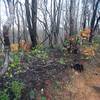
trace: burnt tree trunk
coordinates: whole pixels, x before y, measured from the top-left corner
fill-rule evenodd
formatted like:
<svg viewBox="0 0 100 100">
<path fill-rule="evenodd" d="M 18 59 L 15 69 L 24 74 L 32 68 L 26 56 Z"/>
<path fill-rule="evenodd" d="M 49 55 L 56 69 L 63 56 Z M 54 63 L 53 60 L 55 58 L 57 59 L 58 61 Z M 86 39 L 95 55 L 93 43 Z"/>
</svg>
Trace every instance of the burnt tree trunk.
<svg viewBox="0 0 100 100">
<path fill-rule="evenodd" d="M 88 4 L 88 0 L 83 0 L 83 31 L 86 27 L 86 23 L 87 19 L 86 16 L 87 18 L 87 14 L 88 6 L 87 8 Z"/>
<path fill-rule="evenodd" d="M 91 21 L 91 27 L 90 25 L 91 31 L 89 39 L 89 42 L 92 43 L 92 40 L 94 35 L 93 35 L 95 24 L 96 16 L 97 10 L 100 0 L 97 0 L 93 13 L 93 15 Z"/>
<path fill-rule="evenodd" d="M 32 28 L 33 34 L 31 36 L 32 43 L 33 47 L 37 45 L 37 27 L 36 29 L 37 21 L 37 0 L 32 0 Z"/>
<path fill-rule="evenodd" d="M 3 32 L 4 42 L 4 46 L 5 50 L 4 48 L 5 52 L 5 59 L 4 63 L 0 69 L 0 77 L 4 75 L 8 68 L 9 62 L 9 52 L 10 46 L 9 33 L 9 28 L 11 27 L 11 23 L 12 25 L 15 17 L 14 12 L 14 4 L 11 0 L 7 0 L 8 5 L 9 9 L 10 16 L 8 18 L 6 22 L 3 26 Z"/>
<path fill-rule="evenodd" d="M 5 24 L 3 27 L 3 31 L 4 43 L 4 47 L 9 49 L 10 45 L 9 34 L 9 29 Z"/>
<path fill-rule="evenodd" d="M 95 31 L 98 25 L 98 23 L 100 20 L 100 15 L 97 19 L 96 23 L 94 27 L 94 31 Z"/>
<path fill-rule="evenodd" d="M 61 0 L 59 0 L 58 9 L 57 8 L 58 11 L 57 16 L 56 29 L 56 35 L 57 33 L 56 39 L 58 37 L 60 25 L 61 13 L 62 4 L 61 6 Z M 57 39 L 56 40 L 57 42 Z"/>
<path fill-rule="evenodd" d="M 52 29 L 54 37 L 54 44 L 58 43 L 57 42 L 57 38 L 56 29 L 56 15 L 57 17 L 56 12 L 56 0 L 54 0 L 53 3 L 53 18 L 52 16 L 53 20 L 52 26 L 53 24 Z"/>
<path fill-rule="evenodd" d="M 69 36 L 71 36 L 74 32 L 74 22 L 73 15 L 73 11 L 74 7 L 73 9 L 74 4 L 74 0 L 70 0 L 70 31 Z"/>
<path fill-rule="evenodd" d="M 37 0 L 32 0 L 31 12 L 30 12 L 30 8 L 29 8 L 29 1 L 28 0 L 25 0 L 26 16 L 27 17 L 28 29 L 29 29 L 29 34 L 30 34 L 30 37 L 32 42 L 32 47 L 35 47 L 37 45 L 37 31 L 36 30 L 37 19 L 36 19 L 37 18 Z M 31 16 L 31 15 L 33 15 Z M 32 14 L 31 14 L 32 13 Z M 32 18 L 32 19 L 31 19 Z"/>
</svg>

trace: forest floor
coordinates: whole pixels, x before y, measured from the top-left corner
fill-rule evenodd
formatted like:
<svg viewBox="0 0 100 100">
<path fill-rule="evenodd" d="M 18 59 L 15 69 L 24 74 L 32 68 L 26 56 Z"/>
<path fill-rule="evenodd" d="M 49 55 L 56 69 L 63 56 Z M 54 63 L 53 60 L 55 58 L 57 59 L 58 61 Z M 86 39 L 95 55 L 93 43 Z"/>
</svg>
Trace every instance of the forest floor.
<svg viewBox="0 0 100 100">
<path fill-rule="evenodd" d="M 33 60 L 33 66 L 34 64 L 36 68 L 34 72 L 37 71 L 35 72 L 39 74 L 34 74 L 35 77 L 30 77 L 34 75 L 33 74 L 32 68 L 28 68 L 31 70 L 28 70 L 25 74 L 22 74 L 22 79 L 27 80 L 28 87 L 30 87 L 32 88 L 33 83 L 32 79 L 36 79 L 38 81 L 33 81 L 35 82 L 33 88 L 36 88 L 37 92 L 37 100 L 41 100 L 41 96 L 46 96 L 47 100 L 100 100 L 100 64 L 99 57 L 93 59 L 93 60 L 85 62 L 84 65 L 84 70 L 82 73 L 78 73 L 78 72 L 70 68 L 70 67 L 67 62 L 64 64 L 62 64 L 58 63 L 58 62 L 62 55 L 59 51 L 54 50 L 54 51 L 50 53 L 49 60 L 45 61 L 47 62 L 42 62 L 41 60 L 37 59 L 39 61 Z M 71 59 L 67 59 L 67 61 L 70 60 Z M 44 89 L 43 90 L 43 91 L 40 90 Z M 25 100 L 25 99 L 26 98 L 22 99 Z M 35 78 L 37 77 L 38 79 Z M 30 86 L 29 85 L 30 82 Z M 45 100 L 44 98 L 43 100 Z M 20 77 L 21 79 L 21 76 Z M 42 92 L 44 93 L 41 93 Z"/>
<path fill-rule="evenodd" d="M 49 57 L 47 60 L 44 60 L 36 57 L 32 57 L 31 61 L 27 64 L 23 64 L 22 66 L 24 70 L 14 76 L 14 79 L 22 81 L 25 85 L 25 87 L 22 91 L 21 95 L 20 100 L 100 100 L 100 63 L 99 58 L 100 60 L 100 55 L 98 52 L 98 56 L 97 56 L 91 60 L 87 61 L 84 62 L 84 71 L 80 73 L 70 68 L 70 64 L 69 63 L 71 59 L 70 60 L 70 55 L 65 57 L 66 58 L 62 60 L 62 58 L 64 55 L 65 54 L 60 51 L 55 49 L 50 52 Z M 32 93 L 30 97 L 30 92 L 32 92 L 33 90 L 33 95 Z M 13 99 L 12 99 L 10 100 L 15 100 Z M 6 80 L 7 82 L 7 79 Z M 29 99 L 30 98 L 32 99 Z"/>
</svg>

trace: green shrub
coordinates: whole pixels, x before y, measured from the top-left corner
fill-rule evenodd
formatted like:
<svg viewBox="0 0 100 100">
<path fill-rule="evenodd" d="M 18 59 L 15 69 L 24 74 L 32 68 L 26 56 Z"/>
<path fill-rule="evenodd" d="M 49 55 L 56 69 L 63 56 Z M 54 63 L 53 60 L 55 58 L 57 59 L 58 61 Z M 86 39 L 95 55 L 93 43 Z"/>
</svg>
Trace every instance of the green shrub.
<svg viewBox="0 0 100 100">
<path fill-rule="evenodd" d="M 60 58 L 60 60 L 58 62 L 61 64 L 65 64 L 64 58 Z"/>
<path fill-rule="evenodd" d="M 93 40 L 94 43 L 100 43 L 100 35 L 98 35 L 94 37 Z"/>
<path fill-rule="evenodd" d="M 5 90 L 3 91 L 1 91 L 0 94 L 0 100 L 9 100 L 9 97 Z"/>
<path fill-rule="evenodd" d="M 11 88 L 16 97 L 16 99 L 20 98 L 22 89 L 24 88 L 24 85 L 18 81 L 13 81 L 11 85 Z"/>
<path fill-rule="evenodd" d="M 10 67 L 14 68 L 18 66 L 17 65 L 21 64 L 20 63 L 20 58 L 18 54 L 16 53 L 15 53 L 11 55 L 11 57 L 13 60 L 10 65 Z"/>
<path fill-rule="evenodd" d="M 41 45 L 39 47 L 38 45 L 35 49 L 34 47 L 32 51 L 31 50 L 32 55 L 33 55 L 39 58 L 44 59 L 48 59 L 48 54 Z"/>
</svg>

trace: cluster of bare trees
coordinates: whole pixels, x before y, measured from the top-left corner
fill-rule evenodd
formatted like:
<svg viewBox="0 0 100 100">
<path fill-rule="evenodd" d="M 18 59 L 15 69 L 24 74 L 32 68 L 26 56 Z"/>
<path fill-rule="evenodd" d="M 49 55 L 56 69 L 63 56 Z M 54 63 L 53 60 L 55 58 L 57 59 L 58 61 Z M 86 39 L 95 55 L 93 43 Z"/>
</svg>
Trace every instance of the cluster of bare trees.
<svg viewBox="0 0 100 100">
<path fill-rule="evenodd" d="M 59 40 L 59 34 L 63 34 L 60 31 L 61 27 L 68 35 L 72 35 L 79 32 L 81 29 L 90 28 L 91 30 L 91 35 L 89 41 L 91 42 L 95 31 L 96 29 L 100 29 L 99 21 L 100 19 L 100 0 L 41 0 L 29 0 L 3 0 L 4 4 L 5 4 L 6 12 L 5 12 L 8 18 L 8 19 L 5 24 L 4 26 L 3 24 L 4 31 L 8 31 L 11 27 L 13 31 L 13 43 L 15 38 L 14 33 L 15 32 L 14 30 L 17 25 L 17 30 L 18 36 L 17 37 L 18 42 L 19 42 L 22 35 L 21 33 L 23 33 L 23 36 L 26 41 L 27 39 L 28 33 L 30 36 L 30 38 L 32 42 L 32 46 L 35 47 L 37 44 L 37 31 L 38 27 L 37 27 L 40 23 L 42 26 L 43 30 L 45 34 L 44 41 L 48 40 L 49 42 L 49 44 L 52 48 Z M 9 34 L 7 35 L 4 34 L 4 38 L 5 44 L 10 44 L 9 39 L 9 38 L 5 36 L 9 36 Z M 8 32 L 3 32 L 6 33 L 10 33 Z M 8 11 L 9 9 L 9 13 Z M 24 2 L 21 2 L 22 1 Z M 38 25 L 37 24 L 38 22 Z M 7 24 L 9 25 L 6 25 Z"/>
<path fill-rule="evenodd" d="M 63 34 L 61 33 L 59 33 L 60 28 L 62 28 L 61 25 L 62 27 L 62 22 L 64 23 L 63 27 L 66 33 L 67 34 L 71 36 L 71 35 L 76 34 L 80 32 L 80 30 L 84 30 L 85 28 L 89 28 L 91 31 L 90 35 L 89 42 L 92 42 L 92 39 L 94 35 L 95 30 L 99 30 L 100 28 L 99 19 L 100 21 L 100 0 L 42 0 L 44 1 L 40 3 L 40 8 L 36 8 L 38 9 L 42 12 L 43 16 L 43 20 L 41 22 L 40 18 L 39 21 L 43 24 L 44 30 L 45 33 L 48 34 L 49 39 L 50 43 L 49 44 L 51 45 L 57 43 L 59 34 Z M 47 6 L 49 5 L 50 7 Z"/>
<path fill-rule="evenodd" d="M 89 41 L 90 42 L 92 42 L 92 39 L 94 35 L 94 33 L 97 27 L 98 29 L 99 27 L 98 23 L 100 19 L 100 0 L 83 0 L 82 4 L 83 2 L 83 12 L 82 10 L 83 14 L 83 29 L 86 29 L 84 28 L 89 27 L 91 30 Z"/>
<path fill-rule="evenodd" d="M 59 30 L 60 28 L 61 14 L 63 4 L 63 0 L 52 0 L 50 1 L 46 0 L 42 0 L 44 1 L 40 3 L 40 7 L 38 8 L 41 13 L 42 13 L 43 19 L 40 19 L 38 18 L 41 24 L 42 23 L 43 24 L 43 28 L 45 33 L 45 39 L 49 39 L 49 43 L 50 47 L 53 47 L 53 44 L 57 44 L 58 40 Z"/>
<path fill-rule="evenodd" d="M 45 34 L 44 41 L 42 42 L 48 41 L 49 46 L 52 47 L 57 44 L 59 40 L 59 36 L 61 36 L 62 32 L 59 30 L 63 29 L 67 35 L 68 34 L 70 36 L 76 33 L 80 33 L 78 32 L 82 29 L 83 30 L 86 28 L 90 28 L 91 30 L 89 41 L 90 42 L 92 42 L 92 39 L 96 30 L 100 30 L 100 23 L 99 25 L 100 17 L 100 0 L 1 0 L 5 5 L 5 15 L 7 16 L 7 20 L 3 26 L 2 24 L 3 29 L 2 34 L 3 32 L 4 42 L 4 47 L 7 48 L 6 52 L 6 59 L 5 61 L 8 62 L 7 60 L 9 57 L 7 56 L 8 54 L 9 49 L 10 45 L 9 35 L 12 34 L 8 31 L 11 29 L 12 30 L 13 38 L 13 43 L 15 42 L 14 40 L 16 37 L 17 39 L 18 44 L 23 35 L 24 40 L 27 40 L 29 35 L 32 43 L 32 47 L 34 47 L 36 46 L 38 41 L 37 38 L 37 32 L 38 26 L 42 26 L 44 34 Z M 4 73 L 7 69 L 8 63 L 5 63 L 4 66 L 5 66 L 3 70 L 1 71 L 0 75 L 4 74 Z M 17 31 L 17 37 L 15 35 L 15 28 Z M 0 24 L 0 29 L 1 27 L 1 23 Z"/>
</svg>

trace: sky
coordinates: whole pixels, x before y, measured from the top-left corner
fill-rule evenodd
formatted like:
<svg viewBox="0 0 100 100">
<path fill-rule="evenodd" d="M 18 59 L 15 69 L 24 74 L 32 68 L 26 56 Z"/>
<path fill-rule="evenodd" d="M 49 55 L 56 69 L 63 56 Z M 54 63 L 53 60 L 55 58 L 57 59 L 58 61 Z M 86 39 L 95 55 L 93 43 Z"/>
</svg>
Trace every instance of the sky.
<svg viewBox="0 0 100 100">
<path fill-rule="evenodd" d="M 0 16 L 1 18 L 0 18 L 0 23 L 2 23 L 2 26 L 5 22 L 7 20 L 6 13 L 5 12 L 7 11 L 5 10 L 5 5 L 4 5 L 4 2 L 3 2 L 4 0 L 0 0 Z M 41 21 L 43 17 L 42 17 L 42 13 L 40 11 L 38 11 L 38 15 L 41 18 Z M 51 0 L 48 0 L 48 9 L 51 8 L 49 7 L 50 6 L 50 2 Z M 19 0 L 20 2 L 24 3 L 25 0 Z M 38 0 L 38 2 L 41 2 L 41 0 Z M 63 25 L 64 21 L 61 22 Z M 64 10 L 66 7 L 63 7 Z M 6 0 L 5 0 L 6 1 Z M 64 0 L 65 1 L 65 0 Z"/>
<path fill-rule="evenodd" d="M 7 1 L 5 0 L 0 0 L 0 15 L 1 19 L 0 19 L 2 24 L 4 24 L 4 23 L 7 19 L 5 12 L 6 12 L 5 7 L 4 1 Z M 18 0 L 23 3 L 24 3 L 25 0 Z"/>
<path fill-rule="evenodd" d="M 1 19 L 0 17 L 0 22 L 3 23 L 6 21 L 6 17 L 4 11 L 5 13 L 5 6 L 3 2 L 3 0 L 0 0 L 0 15 Z"/>
<path fill-rule="evenodd" d="M 5 6 L 4 1 L 7 1 L 5 0 L 0 0 L 0 22 L 2 26 L 6 21 L 7 19 Z M 38 15 L 41 19 L 42 17 L 42 15 L 40 11 L 38 14 Z M 20 2 L 24 4 L 25 0 L 19 0 Z M 41 1 L 42 0 L 38 0 L 39 4 Z M 50 0 L 48 0 L 49 5 L 50 4 Z M 28 0 L 30 1 L 32 0 Z M 1 26 L 0 25 L 0 27 L 1 27 Z"/>
<path fill-rule="evenodd" d="M 0 0 L 0 21 L 1 25 L 0 23 L 0 29 L 2 29 L 2 25 L 7 21 L 6 11 L 4 1 L 7 1 L 5 0 Z M 24 0 L 18 0 L 23 3 L 24 3 Z"/>
<path fill-rule="evenodd" d="M 6 9 L 5 11 L 5 6 L 3 1 L 7 1 L 5 0 L 0 0 L 0 11 L 1 23 L 4 24 L 4 23 L 7 19 L 6 14 L 5 16 Z M 24 0 L 18 0 L 23 3 L 26 1 Z M 48 0 L 48 4 L 49 4 L 50 4 L 50 0 Z M 38 0 L 38 2 L 41 2 L 41 0 Z M 28 0 L 30 1 L 32 0 Z M 49 6 L 51 5 L 49 5 L 47 5 Z"/>
</svg>

